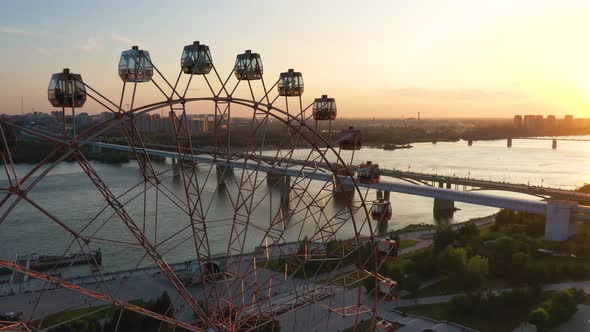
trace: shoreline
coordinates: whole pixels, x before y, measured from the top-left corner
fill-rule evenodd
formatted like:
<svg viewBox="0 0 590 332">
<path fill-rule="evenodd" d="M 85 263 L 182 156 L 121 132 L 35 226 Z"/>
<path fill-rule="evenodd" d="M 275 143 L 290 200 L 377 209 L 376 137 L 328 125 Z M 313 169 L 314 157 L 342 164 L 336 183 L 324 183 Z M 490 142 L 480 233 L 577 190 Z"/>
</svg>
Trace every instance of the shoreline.
<svg viewBox="0 0 590 332">
<path fill-rule="evenodd" d="M 395 234 L 400 235 L 404 235 L 404 238 L 407 238 L 409 233 L 415 233 L 413 232 L 422 233 L 419 235 L 427 235 L 434 234 L 436 230 L 439 226 L 434 224 L 429 224 L 421 223 L 419 224 L 411 224 L 393 232 Z M 481 217 L 473 218 L 462 222 L 454 223 L 450 225 L 451 229 L 455 230 L 464 225 L 468 223 L 474 223 L 478 228 L 486 226 L 495 222 L 495 220 L 497 213 L 493 213 L 493 214 Z"/>
</svg>

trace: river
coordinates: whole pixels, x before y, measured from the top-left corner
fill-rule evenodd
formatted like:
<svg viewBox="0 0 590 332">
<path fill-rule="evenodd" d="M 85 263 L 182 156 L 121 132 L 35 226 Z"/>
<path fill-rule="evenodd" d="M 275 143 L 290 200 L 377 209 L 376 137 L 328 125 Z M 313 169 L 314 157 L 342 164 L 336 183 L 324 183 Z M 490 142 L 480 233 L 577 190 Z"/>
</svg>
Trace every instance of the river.
<svg viewBox="0 0 590 332">
<path fill-rule="evenodd" d="M 465 142 L 416 143 L 413 148 L 390 151 L 369 148 L 355 152 L 355 161 L 372 160 L 383 168 L 415 171 L 500 181 L 574 189 L 588 180 L 590 173 L 590 142 L 576 142 L 560 141 L 556 150 L 551 150 L 551 141 L 513 139 L 513 148 L 506 148 L 506 141 L 476 141 L 471 147 Z M 29 193 L 30 197 L 73 229 L 80 230 L 105 207 L 104 200 L 76 163 L 61 163 Z M 173 201 L 185 202 L 182 180 L 172 178 L 169 173 L 163 180 L 164 189 L 158 196 L 156 205 L 156 190 L 149 190 L 146 202 L 145 232 L 152 243 L 160 243 L 158 249 L 169 261 L 179 261 L 194 258 L 194 250 L 189 233 L 185 228 L 188 218 L 181 213 Z M 27 203 L 21 202 L 0 227 L 0 258 L 12 260 L 17 256 L 37 252 L 43 254 L 62 254 L 72 241 L 70 235 Z M 95 232 L 91 249 L 102 248 L 104 270 L 131 269 L 144 257 L 144 251 L 134 246 L 135 240 L 120 220 L 112 215 L 112 210 L 105 210 L 84 232 L 85 236 Z M 386 227 L 388 231 L 417 223 L 455 223 L 495 213 L 498 209 L 459 203 L 455 203 L 458 209 L 452 217 L 442 220 L 433 218 L 432 199 L 392 193 L 393 216 Z M 235 185 L 229 184 L 227 192 L 217 190 L 213 172 L 203 194 L 207 219 L 211 221 L 208 234 L 212 253 L 225 253 L 234 209 L 228 208 L 235 197 Z M 142 181 L 136 163 L 132 162 L 119 165 L 92 163 L 98 173 L 116 195 L 121 195 Z M 267 228 L 277 207 L 278 193 L 267 186 L 260 186 L 255 198 L 261 202 L 250 222 L 262 229 Z M 284 240 L 295 240 L 313 231 L 313 225 L 294 223 L 286 228 Z M 126 204 L 126 209 L 143 229 L 143 195 Z M 248 232 L 245 248 L 252 248 L 264 241 L 261 230 Z M 342 239 L 354 235 L 353 226 L 348 222 L 337 232 Z M 333 214 L 342 207 L 336 202 L 328 201 L 326 210 Z M 88 267 L 77 267 L 67 271 L 70 275 L 88 273 Z M 121 197 L 123 202 L 141 191 L 143 184 Z M 19 175 L 23 175 L 32 165 L 18 164 L 16 168 Z M 155 164 L 159 171 L 170 169 L 170 162 Z M 202 182 L 209 175 L 208 168 L 199 171 L 199 178 Z M 181 232 L 170 241 L 161 243 L 165 238 Z M 305 151 L 295 151 L 295 158 L 304 156 Z M 6 187 L 6 179 L 3 173 L 0 185 Z M 351 157 L 347 150 L 343 155 L 345 161 Z M 79 248 L 75 242 L 71 252 L 78 252 Z M 143 260 L 139 265 L 149 265 L 149 258 Z M 368 193 L 368 197 L 371 201 L 375 193 Z"/>
</svg>

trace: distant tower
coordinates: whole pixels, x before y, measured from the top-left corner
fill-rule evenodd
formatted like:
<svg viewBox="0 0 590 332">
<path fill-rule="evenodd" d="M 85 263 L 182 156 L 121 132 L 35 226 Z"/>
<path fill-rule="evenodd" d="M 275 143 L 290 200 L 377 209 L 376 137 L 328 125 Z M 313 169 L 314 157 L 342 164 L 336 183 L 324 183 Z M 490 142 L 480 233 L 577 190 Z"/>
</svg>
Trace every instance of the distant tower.
<svg viewBox="0 0 590 332">
<path fill-rule="evenodd" d="M 418 112 L 417 120 L 419 121 L 420 119 L 420 112 Z"/>
<path fill-rule="evenodd" d="M 25 97 L 21 96 L 21 115 L 24 115 L 24 98 Z"/>
</svg>

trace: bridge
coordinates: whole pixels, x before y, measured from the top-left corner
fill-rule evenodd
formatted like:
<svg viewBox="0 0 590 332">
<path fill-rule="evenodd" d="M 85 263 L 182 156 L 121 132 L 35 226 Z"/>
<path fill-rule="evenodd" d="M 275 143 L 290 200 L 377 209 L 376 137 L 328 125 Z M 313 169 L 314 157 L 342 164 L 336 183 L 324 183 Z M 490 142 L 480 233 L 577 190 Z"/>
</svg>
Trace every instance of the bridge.
<svg viewBox="0 0 590 332">
<path fill-rule="evenodd" d="M 446 188 L 381 179 L 378 184 L 371 184 L 355 183 L 358 187 L 418 196 L 434 198 L 436 208 L 437 202 L 458 202 L 506 209 L 542 215 L 546 215 L 546 223 L 545 236 L 548 240 L 562 241 L 575 233 L 576 222 L 590 221 L 590 207 L 580 205 L 575 201 L 562 199 L 562 197 L 582 197 L 573 192 L 565 190 L 533 187 L 524 188 L 520 185 L 478 180 L 463 179 L 454 177 L 444 177 L 414 173 L 414 178 L 425 180 L 429 179 L 441 183 L 450 183 L 484 187 L 507 191 L 536 194 L 540 191 L 545 195 L 550 196 L 554 194 L 559 197 L 546 200 L 505 197 L 493 194 L 474 191 L 466 191 L 451 189 L 449 184 Z M 233 159 L 228 161 L 217 159 L 203 151 L 203 154 L 193 155 L 193 161 L 199 163 L 216 164 L 218 172 L 225 172 L 228 167 L 232 169 L 248 169 L 268 173 L 279 174 L 287 178 L 296 177 L 328 182 L 334 182 L 337 175 L 327 171 L 302 167 L 292 167 L 301 161 L 296 161 L 287 166 L 282 166 L 272 163 L 277 158 L 269 157 L 260 157 L 271 163 L 265 164 L 261 163 L 256 160 L 245 160 Z M 145 153 L 154 156 L 176 160 L 182 157 L 177 152 L 153 149 L 145 149 Z M 94 148 L 102 148 L 127 152 L 134 152 L 130 146 L 96 142 L 90 142 Z M 381 170 L 381 174 L 387 176 L 391 173 L 394 177 L 413 176 L 408 172 Z M 345 177 L 340 177 L 341 187 L 354 187 L 353 179 Z M 137 152 L 144 153 L 140 148 Z"/>
<path fill-rule="evenodd" d="M 415 184 L 420 184 L 450 189 L 461 189 L 466 191 L 475 190 L 483 190 L 504 191 L 525 194 L 545 199 L 549 199 L 573 201 L 583 205 L 590 205 L 590 194 L 580 192 L 576 191 L 550 187 L 532 186 L 528 184 L 511 183 L 464 177 L 454 176 L 380 168 L 379 170 L 381 175 L 399 179 Z M 270 165 L 283 161 L 282 159 L 270 156 L 248 156 L 248 158 L 265 162 Z M 176 152 L 177 147 L 168 145 L 150 144 L 145 146 L 157 148 L 158 151 Z M 93 146 L 100 148 L 114 149 L 118 149 L 118 145 L 99 142 L 92 142 Z M 316 167 L 326 170 L 342 167 L 341 165 L 322 163 L 315 163 Z M 289 164 L 305 166 L 309 164 L 309 161 L 296 159 L 289 159 Z M 193 153 L 198 154 L 211 154 L 212 150 L 202 149 L 193 149 Z M 232 157 L 237 159 L 244 158 L 244 155 L 238 154 L 232 154 Z M 350 171 L 355 171 L 359 166 L 349 166 Z M 176 157 L 166 156 L 172 158 L 178 158 Z"/>
<path fill-rule="evenodd" d="M 513 137 L 515 138 L 510 137 L 506 138 L 506 147 L 512 147 L 513 140 L 534 140 L 547 141 L 551 141 L 551 149 L 557 149 L 557 141 L 582 142 L 590 142 L 590 139 L 580 138 L 574 138 L 554 136 L 555 137 Z M 473 139 L 467 139 L 468 146 L 472 146 L 474 141 Z"/>
</svg>

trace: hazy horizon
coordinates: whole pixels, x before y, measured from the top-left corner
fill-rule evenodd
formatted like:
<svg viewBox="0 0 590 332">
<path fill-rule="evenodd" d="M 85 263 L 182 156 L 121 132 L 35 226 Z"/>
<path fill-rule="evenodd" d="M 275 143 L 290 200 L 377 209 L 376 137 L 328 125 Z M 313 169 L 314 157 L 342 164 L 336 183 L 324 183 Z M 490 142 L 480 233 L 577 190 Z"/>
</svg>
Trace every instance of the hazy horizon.
<svg viewBox="0 0 590 332">
<path fill-rule="evenodd" d="M 82 75 L 84 81 L 112 99 L 118 99 L 122 83 L 115 72 L 120 52 L 136 44 L 149 51 L 154 62 L 169 79 L 175 78 L 179 70 L 179 58 L 183 46 L 198 40 L 210 46 L 214 61 L 224 76 L 230 72 L 237 54 L 248 48 L 261 54 L 267 81 L 272 83 L 282 71 L 292 67 L 303 73 L 305 81 L 304 104 L 323 94 L 336 98 L 339 115 L 346 118 L 364 117 L 388 118 L 415 117 L 421 111 L 421 118 L 510 118 L 515 114 L 553 114 L 560 118 L 567 113 L 583 119 L 590 104 L 590 48 L 585 41 L 585 32 L 589 30 L 590 3 L 579 0 L 522 0 L 517 3 L 509 2 L 461 0 L 374 1 L 362 3 L 350 1 L 301 1 L 289 3 L 260 1 L 230 2 L 145 1 L 141 5 L 104 0 L 98 3 L 71 2 L 63 0 L 48 2 L 28 1 L 0 3 L 0 42 L 3 53 L 0 83 L 0 113 L 21 113 L 20 99 L 25 98 L 25 112 L 53 110 L 47 100 L 46 90 L 50 75 L 66 67 Z M 163 99 L 153 90 L 145 89 L 138 97 L 140 105 Z M 104 110 L 90 100 L 81 111 L 93 114 Z M 212 107 L 197 107 L 194 112 L 211 113 Z"/>
</svg>

